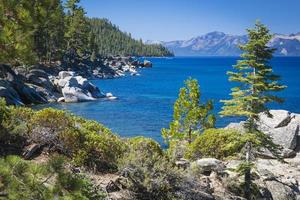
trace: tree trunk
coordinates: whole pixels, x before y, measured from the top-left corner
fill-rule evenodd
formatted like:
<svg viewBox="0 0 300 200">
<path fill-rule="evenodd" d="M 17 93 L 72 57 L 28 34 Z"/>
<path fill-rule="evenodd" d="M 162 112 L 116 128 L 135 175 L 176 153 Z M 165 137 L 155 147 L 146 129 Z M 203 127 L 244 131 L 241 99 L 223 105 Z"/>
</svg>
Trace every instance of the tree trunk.
<svg viewBox="0 0 300 200">
<path fill-rule="evenodd" d="M 188 143 L 190 144 L 192 141 L 192 137 L 191 133 L 192 131 L 191 127 L 189 127 L 188 136 Z"/>
<path fill-rule="evenodd" d="M 247 165 L 248 165 L 246 170 L 245 173 L 244 179 L 245 183 L 245 189 L 244 187 L 245 197 L 248 200 L 252 199 L 251 198 L 251 170 L 249 166 L 250 162 L 251 148 L 251 142 L 247 142 L 246 145 L 246 161 Z"/>
</svg>

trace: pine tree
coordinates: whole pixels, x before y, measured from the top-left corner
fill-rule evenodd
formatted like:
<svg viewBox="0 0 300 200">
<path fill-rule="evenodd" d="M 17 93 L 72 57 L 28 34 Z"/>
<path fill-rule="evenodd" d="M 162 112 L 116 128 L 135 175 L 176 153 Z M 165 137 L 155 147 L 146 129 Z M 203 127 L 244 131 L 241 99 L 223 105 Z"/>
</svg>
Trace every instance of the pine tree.
<svg viewBox="0 0 300 200">
<path fill-rule="evenodd" d="M 65 17 L 66 27 L 65 38 L 67 45 L 67 51 L 71 52 L 71 54 L 77 54 L 74 56 L 78 56 L 81 57 L 85 54 L 88 49 L 88 47 L 89 41 L 88 41 L 90 29 L 90 25 L 85 15 L 85 12 L 83 8 L 84 7 L 78 6 L 79 0 L 68 0 L 65 5 L 66 11 L 66 19 Z"/>
<path fill-rule="evenodd" d="M 0 63 L 6 63 L 14 65 L 12 66 L 23 64 L 30 64 L 36 62 L 36 54 L 33 49 L 34 45 L 33 35 L 34 31 L 32 12 L 33 12 L 32 7 L 30 1 L 24 0 L 0 0 L 0 14 L 1 12 L 0 21 Z"/>
<path fill-rule="evenodd" d="M 211 112 L 213 108 L 212 100 L 205 103 L 200 103 L 200 91 L 199 86 L 197 80 L 193 79 L 189 79 L 185 81 L 185 87 L 180 89 L 179 96 L 174 105 L 174 109 L 173 120 L 170 125 L 169 129 L 162 129 L 162 135 L 165 140 L 169 141 L 173 139 L 187 140 L 189 142 L 193 141 L 194 136 L 202 132 L 203 130 L 214 127 L 215 119 L 214 115 Z"/>
<path fill-rule="evenodd" d="M 35 51 L 38 55 L 39 61 L 46 61 L 51 62 L 52 59 L 60 59 L 64 48 L 64 14 L 63 7 L 60 0 L 46 0 L 42 1 L 32 1 L 34 10 L 33 17 L 34 17 L 35 27 L 34 37 Z"/>
<path fill-rule="evenodd" d="M 232 99 L 228 100 L 221 100 L 224 104 L 220 113 L 223 116 L 242 116 L 247 118 L 245 125 L 247 132 L 251 134 L 255 134 L 260 141 L 259 145 L 269 149 L 272 153 L 277 154 L 276 152 L 277 146 L 272 142 L 270 138 L 257 130 L 256 121 L 260 112 L 264 112 L 270 115 L 266 104 L 272 102 L 282 102 L 283 99 L 276 97 L 272 92 L 280 91 L 286 87 L 278 83 L 280 77 L 274 74 L 269 62 L 275 49 L 268 47 L 268 43 L 273 36 L 269 32 L 268 28 L 259 22 L 256 22 L 255 27 L 247 30 L 249 40 L 245 45 L 241 45 L 240 49 L 245 52 L 240 56 L 244 59 L 238 61 L 236 65 L 233 66 L 235 70 L 227 73 L 229 76 L 229 80 L 238 83 L 237 87 L 232 88 L 232 94 L 231 92 Z M 246 166 L 245 175 L 245 195 L 248 200 L 251 195 L 250 188 L 251 181 L 250 172 L 252 164 L 250 160 L 253 145 L 251 141 L 248 141 L 246 147 L 247 152 L 246 155 L 246 162 L 244 166 Z"/>
</svg>

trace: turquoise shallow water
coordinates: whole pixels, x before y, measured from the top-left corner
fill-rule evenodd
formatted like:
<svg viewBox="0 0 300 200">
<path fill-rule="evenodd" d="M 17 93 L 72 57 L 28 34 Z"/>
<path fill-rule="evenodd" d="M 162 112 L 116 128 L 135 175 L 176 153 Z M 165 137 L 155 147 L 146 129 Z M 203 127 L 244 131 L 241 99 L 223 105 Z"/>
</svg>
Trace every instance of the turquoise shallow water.
<svg viewBox="0 0 300 200">
<path fill-rule="evenodd" d="M 226 71 L 232 69 L 232 66 L 238 58 L 232 57 L 177 57 L 172 59 L 162 58 L 154 58 L 148 59 L 153 62 L 153 68 L 149 69 L 142 69 L 140 72 L 141 76 L 129 76 L 124 78 L 105 80 L 92 80 L 104 92 L 112 92 L 119 99 L 114 101 L 102 100 L 88 102 L 69 104 L 51 104 L 45 105 L 67 110 L 90 119 L 94 119 L 102 123 L 114 131 L 122 136 L 128 137 L 140 135 L 153 138 L 162 143 L 162 139 L 160 135 L 161 128 L 167 127 L 172 118 L 172 110 L 173 104 L 177 97 L 179 88 L 183 86 L 183 81 L 189 77 L 195 78 L 199 81 L 202 94 L 202 100 L 213 99 L 215 103 L 215 112 L 220 111 L 221 106 L 220 99 L 229 98 L 228 95 L 233 84 L 228 82 Z M 285 90 L 277 94 L 285 99 L 285 103 L 278 105 L 270 105 L 271 108 L 279 108 L 300 113 L 300 58 L 292 57 L 277 57 L 272 60 L 272 64 L 274 72 L 282 76 L 282 82 L 289 87 Z M 240 120 L 231 118 L 218 118 L 217 123 L 217 127 L 222 127 L 230 122 Z"/>
</svg>

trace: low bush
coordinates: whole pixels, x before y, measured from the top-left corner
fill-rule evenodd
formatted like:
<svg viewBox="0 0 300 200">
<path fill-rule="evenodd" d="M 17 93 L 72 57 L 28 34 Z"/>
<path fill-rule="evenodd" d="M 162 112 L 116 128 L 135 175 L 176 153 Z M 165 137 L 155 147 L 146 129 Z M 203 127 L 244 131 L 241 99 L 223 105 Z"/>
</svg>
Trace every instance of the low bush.
<svg viewBox="0 0 300 200">
<path fill-rule="evenodd" d="M 188 151 L 189 145 L 188 141 L 184 140 L 170 140 L 168 146 L 168 148 L 166 152 L 167 155 L 170 159 L 175 161 L 180 159 L 184 157 L 187 151 Z"/>
<path fill-rule="evenodd" d="M 81 118 L 76 118 L 75 122 L 78 127 L 76 130 L 66 132 L 62 137 L 66 145 L 72 150 L 75 163 L 80 165 L 84 165 L 98 171 L 116 170 L 117 168 L 116 162 L 122 155 L 125 150 L 126 145 L 120 138 L 102 125 L 94 121 L 89 120 L 85 120 Z"/>
<path fill-rule="evenodd" d="M 140 137 L 135 137 L 127 140 L 128 148 L 123 157 L 119 161 L 119 169 L 122 176 L 126 178 L 125 185 L 128 190 L 132 191 L 137 196 L 134 198 L 144 200 L 152 199 L 161 200 L 184 199 L 205 199 L 203 196 L 205 189 L 190 177 L 187 177 L 182 169 L 177 168 L 173 162 L 169 160 L 160 147 L 158 143 L 151 139 Z"/>
<path fill-rule="evenodd" d="M 121 139 L 120 137 L 112 133 L 109 129 L 98 123 L 96 121 L 88 120 L 75 116 L 65 111 L 49 108 L 44 109 L 37 111 L 24 107 L 7 107 L 2 99 L 0 102 L 1 118 L 1 123 L 0 144 L 2 144 L 0 148 L 0 154 L 5 154 L 1 151 L 8 151 L 7 145 L 13 146 L 14 148 L 18 149 L 18 154 L 20 154 L 23 147 L 33 143 L 37 144 L 42 148 L 46 149 L 50 152 L 59 152 L 71 158 L 75 164 L 85 166 L 98 171 L 113 170 L 117 170 L 117 160 L 121 157 L 126 145 Z"/>
<path fill-rule="evenodd" d="M 16 156 L 8 156 L 8 157 L 0 159 L 0 191 L 1 195 L 8 199 L 38 199 L 42 200 L 59 198 L 60 199 L 94 199 L 92 200 L 100 199 L 104 199 L 105 195 L 102 191 L 94 187 L 89 179 L 78 174 L 74 174 L 65 168 L 64 159 L 62 156 L 52 158 L 47 164 L 39 164 L 29 161 L 25 161 Z"/>
<path fill-rule="evenodd" d="M 249 138 L 247 134 L 242 134 L 232 129 L 208 129 L 202 134 L 197 137 L 189 146 L 188 150 L 185 155 L 186 158 L 194 160 L 203 157 L 213 157 L 219 159 L 224 159 L 236 156 L 242 149 Z"/>
<path fill-rule="evenodd" d="M 152 139 L 143 137 L 141 136 L 137 136 L 139 137 L 134 137 L 127 140 L 129 151 L 133 151 L 142 153 L 151 154 L 155 153 L 159 155 L 163 155 L 163 151 L 160 146 L 159 143 Z"/>
</svg>

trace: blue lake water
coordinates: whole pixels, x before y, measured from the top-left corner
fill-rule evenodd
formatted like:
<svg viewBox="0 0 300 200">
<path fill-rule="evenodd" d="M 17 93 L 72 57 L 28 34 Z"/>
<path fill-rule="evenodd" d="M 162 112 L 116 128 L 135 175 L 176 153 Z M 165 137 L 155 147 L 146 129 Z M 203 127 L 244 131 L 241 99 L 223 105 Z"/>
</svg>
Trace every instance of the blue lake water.
<svg viewBox="0 0 300 200">
<path fill-rule="evenodd" d="M 160 133 L 161 128 L 167 127 L 172 118 L 172 110 L 173 104 L 178 95 L 179 88 L 183 86 L 183 81 L 189 77 L 198 79 L 200 86 L 202 95 L 201 96 L 202 100 L 213 99 L 215 104 L 215 112 L 219 112 L 222 105 L 219 101 L 220 99 L 229 98 L 230 88 L 234 85 L 228 82 L 226 71 L 231 70 L 233 66 L 238 58 L 232 57 L 176 57 L 171 59 L 163 58 L 149 58 L 153 64 L 153 68 L 149 69 L 142 69 L 140 72 L 141 76 L 129 76 L 124 78 L 104 80 L 94 80 L 93 83 L 97 85 L 103 92 L 111 92 L 119 98 L 113 101 L 101 100 L 90 102 L 67 104 L 50 104 L 50 106 L 68 110 L 74 113 L 100 122 L 122 136 L 129 137 L 140 135 L 153 138 L 162 143 L 162 139 Z M 282 82 L 289 87 L 283 91 L 276 93 L 280 96 L 285 98 L 285 103 L 278 105 L 270 105 L 271 108 L 278 108 L 300 113 L 300 58 L 292 57 L 277 57 L 271 61 L 275 73 L 282 76 Z M 217 126 L 222 127 L 226 125 L 231 121 L 235 121 L 238 119 L 226 118 L 217 118 Z"/>
</svg>

